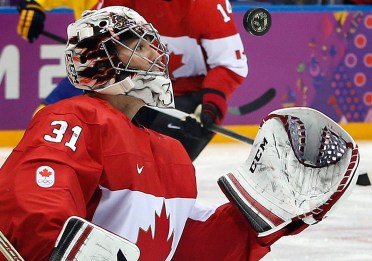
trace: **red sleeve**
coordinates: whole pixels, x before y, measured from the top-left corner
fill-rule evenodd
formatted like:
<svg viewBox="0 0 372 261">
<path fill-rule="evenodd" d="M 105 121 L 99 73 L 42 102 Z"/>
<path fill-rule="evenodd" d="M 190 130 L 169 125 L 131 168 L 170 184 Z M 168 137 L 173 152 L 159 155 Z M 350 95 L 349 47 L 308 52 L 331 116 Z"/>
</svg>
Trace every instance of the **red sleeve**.
<svg viewBox="0 0 372 261">
<path fill-rule="evenodd" d="M 43 117 L 36 116 L 24 136 L 21 142 L 14 150 L 2 167 L 0 171 L 0 229 L 26 260 L 48 260 L 57 237 L 64 223 L 68 217 L 75 215 L 85 218 L 87 214 L 86 211 L 88 202 L 94 191 L 100 175 L 100 170 L 95 160 L 91 160 L 95 152 L 84 149 L 91 147 L 88 141 L 90 134 L 84 132 L 88 128 L 73 115 L 50 115 Z M 76 135 L 80 126 L 83 131 Z M 64 121 L 67 125 L 59 124 Z M 48 110 L 48 106 L 42 110 Z M 75 132 L 71 131 L 75 126 Z M 48 140 L 46 135 L 50 135 Z"/>
<path fill-rule="evenodd" d="M 201 43 L 207 57 L 206 61 L 209 69 L 203 83 L 203 88 L 214 88 L 224 93 L 226 97 L 230 96 L 238 86 L 242 84 L 248 73 L 248 65 L 242 41 L 238 31 L 230 3 L 226 0 L 200 0 L 195 2 L 194 11 L 201 15 L 192 15 L 191 22 L 191 26 L 194 30 L 199 32 Z"/>
<path fill-rule="evenodd" d="M 228 203 L 218 208 L 208 219 L 204 220 L 202 214 L 200 219 L 193 218 L 188 220 L 183 234 L 175 255 L 172 260 L 178 261 L 183 260 L 259 260 L 270 251 L 269 246 L 261 246 L 257 241 L 257 234 L 249 225 L 242 215 L 232 204 Z"/>
</svg>

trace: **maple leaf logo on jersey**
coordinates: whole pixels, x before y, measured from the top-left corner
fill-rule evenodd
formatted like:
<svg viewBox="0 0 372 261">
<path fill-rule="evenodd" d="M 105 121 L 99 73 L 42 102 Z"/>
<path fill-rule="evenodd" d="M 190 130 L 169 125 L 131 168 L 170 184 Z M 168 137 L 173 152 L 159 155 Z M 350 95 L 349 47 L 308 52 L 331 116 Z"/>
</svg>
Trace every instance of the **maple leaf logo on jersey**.
<svg viewBox="0 0 372 261">
<path fill-rule="evenodd" d="M 48 166 L 40 166 L 36 171 L 36 182 L 40 187 L 47 188 L 53 186 L 55 182 L 55 173 L 54 169 Z"/>
<path fill-rule="evenodd" d="M 171 79 L 175 79 L 173 72 L 183 66 L 185 64 L 182 61 L 183 57 L 183 54 L 176 54 L 172 52 L 173 53 L 170 53 L 169 63 L 168 68 L 169 68 L 169 72 Z"/>
<path fill-rule="evenodd" d="M 46 169 L 44 169 L 38 173 L 43 177 L 47 178 L 51 176 L 53 174 L 51 172 Z"/>
<path fill-rule="evenodd" d="M 165 260 L 169 254 L 171 250 L 173 240 L 174 232 L 169 233 L 170 224 L 169 217 L 166 216 L 166 208 L 164 202 L 160 215 L 155 213 L 155 229 L 154 233 L 153 232 L 150 225 L 146 231 L 141 229 L 139 232 L 137 244 L 136 244 L 141 250 L 140 260 Z M 170 234 L 169 238 L 167 237 Z M 152 235 L 153 233 L 154 237 Z"/>
</svg>

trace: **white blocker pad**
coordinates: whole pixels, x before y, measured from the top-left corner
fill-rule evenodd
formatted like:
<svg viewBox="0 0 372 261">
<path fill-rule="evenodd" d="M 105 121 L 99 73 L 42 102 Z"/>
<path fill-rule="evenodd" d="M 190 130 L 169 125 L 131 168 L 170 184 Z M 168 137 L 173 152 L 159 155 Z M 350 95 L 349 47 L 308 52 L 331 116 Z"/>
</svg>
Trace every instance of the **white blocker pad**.
<svg viewBox="0 0 372 261">
<path fill-rule="evenodd" d="M 138 261 L 140 254 L 140 250 L 135 244 L 106 230 L 91 223 L 79 217 L 71 216 L 66 222 L 56 242 L 53 253 L 49 260 L 50 261 L 61 261 L 74 260 L 78 261 L 93 260 L 104 260 L 127 261 Z"/>
<path fill-rule="evenodd" d="M 268 236 L 294 221 L 301 219 L 304 223 L 313 224 L 321 220 L 329 214 L 334 205 L 349 193 L 356 182 L 357 178 L 355 174 L 359 159 L 357 146 L 351 136 L 335 122 L 323 114 L 311 108 L 298 107 L 276 110 L 269 114 L 264 120 L 256 137 L 248 159 L 237 169 L 221 177 L 217 182 L 229 200 L 237 206 L 260 236 Z"/>
</svg>

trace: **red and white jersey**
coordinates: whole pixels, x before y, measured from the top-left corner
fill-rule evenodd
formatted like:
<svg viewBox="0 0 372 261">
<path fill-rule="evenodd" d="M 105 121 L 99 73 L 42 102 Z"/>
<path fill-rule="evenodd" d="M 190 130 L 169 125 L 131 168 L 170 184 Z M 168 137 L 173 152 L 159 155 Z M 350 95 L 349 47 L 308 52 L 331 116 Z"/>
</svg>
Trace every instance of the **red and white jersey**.
<svg viewBox="0 0 372 261">
<path fill-rule="evenodd" d="M 232 93 L 244 80 L 248 73 L 248 66 L 243 44 L 234 20 L 231 6 L 229 0 L 186 0 L 180 1 L 150 0 L 100 0 L 94 8 L 99 8 L 116 5 L 130 7 L 139 13 L 159 31 L 162 40 L 168 47 L 170 54 L 169 72 L 173 80 L 173 88 L 176 96 L 197 91 L 203 88 L 210 88 L 219 90 L 229 97 Z"/>
<path fill-rule="evenodd" d="M 257 244 L 257 235 L 250 227 L 241 213 L 232 204 L 225 204 L 218 208 L 205 206 L 196 202 L 196 181 L 193 164 L 179 141 L 133 124 L 128 118 L 104 101 L 86 96 L 77 96 L 46 107 L 35 115 L 19 144 L 13 151 L 0 170 L 0 229 L 26 260 L 48 260 L 57 237 L 65 221 L 72 215 L 80 216 L 129 240 L 137 245 L 141 252 L 140 260 L 241 260 L 256 259 L 268 252 L 268 248 Z"/>
</svg>

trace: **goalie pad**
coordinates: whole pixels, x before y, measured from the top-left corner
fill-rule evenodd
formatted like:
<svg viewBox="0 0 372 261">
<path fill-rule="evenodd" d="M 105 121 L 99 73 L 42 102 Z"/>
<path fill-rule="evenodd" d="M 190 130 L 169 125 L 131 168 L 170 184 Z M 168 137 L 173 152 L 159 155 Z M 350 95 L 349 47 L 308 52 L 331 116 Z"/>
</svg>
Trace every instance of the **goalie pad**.
<svg viewBox="0 0 372 261">
<path fill-rule="evenodd" d="M 268 115 L 261 124 L 260 129 L 256 137 L 248 159 L 237 169 L 221 177 L 218 181 L 219 186 L 225 194 L 241 211 L 260 237 L 269 235 L 292 223 L 302 220 L 301 224 L 307 226 L 318 222 L 327 216 L 337 203 L 349 193 L 357 180 L 356 170 L 359 160 L 358 148 L 351 136 L 335 122 L 323 114 L 313 109 L 298 107 L 277 110 Z"/>
<path fill-rule="evenodd" d="M 138 261 L 140 254 L 140 250 L 135 244 L 106 230 L 95 225 L 79 217 L 71 216 L 66 222 L 57 240 L 52 254 L 49 261 L 56 261 L 75 260 L 79 261 L 90 260 L 106 260 L 129 261 Z"/>
</svg>

